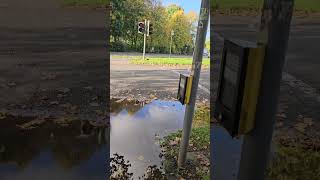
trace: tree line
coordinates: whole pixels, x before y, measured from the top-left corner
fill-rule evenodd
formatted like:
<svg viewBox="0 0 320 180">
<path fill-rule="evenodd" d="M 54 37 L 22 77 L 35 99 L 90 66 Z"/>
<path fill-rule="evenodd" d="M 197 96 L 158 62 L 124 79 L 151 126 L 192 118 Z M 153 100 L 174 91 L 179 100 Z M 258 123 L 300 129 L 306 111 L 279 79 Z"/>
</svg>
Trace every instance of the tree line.
<svg viewBox="0 0 320 180">
<path fill-rule="evenodd" d="M 163 53 L 169 53 L 170 49 L 171 31 L 175 31 L 172 37 L 172 53 L 181 54 L 192 54 L 196 33 L 196 28 L 197 14 L 194 12 L 190 12 L 186 13 L 183 8 L 175 4 L 164 6 L 160 0 L 111 0 L 111 21 L 110 40 L 112 51 L 142 51 L 143 45 L 143 34 L 138 34 L 138 22 L 144 21 L 145 19 L 149 20 L 153 25 L 153 34 L 147 37 L 146 52 Z"/>
</svg>

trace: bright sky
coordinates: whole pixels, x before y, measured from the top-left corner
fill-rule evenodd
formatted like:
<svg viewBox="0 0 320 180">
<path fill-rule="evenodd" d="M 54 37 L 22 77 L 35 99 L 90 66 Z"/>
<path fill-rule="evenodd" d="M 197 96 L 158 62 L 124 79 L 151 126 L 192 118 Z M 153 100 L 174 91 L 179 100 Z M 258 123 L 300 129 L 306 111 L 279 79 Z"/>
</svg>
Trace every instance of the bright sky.
<svg viewBox="0 0 320 180">
<path fill-rule="evenodd" d="M 193 11 L 197 13 L 198 14 L 200 10 L 201 2 L 201 0 L 162 0 L 163 4 L 166 6 L 170 4 L 177 4 L 182 7 L 185 11 L 187 13 L 192 10 Z"/>
</svg>

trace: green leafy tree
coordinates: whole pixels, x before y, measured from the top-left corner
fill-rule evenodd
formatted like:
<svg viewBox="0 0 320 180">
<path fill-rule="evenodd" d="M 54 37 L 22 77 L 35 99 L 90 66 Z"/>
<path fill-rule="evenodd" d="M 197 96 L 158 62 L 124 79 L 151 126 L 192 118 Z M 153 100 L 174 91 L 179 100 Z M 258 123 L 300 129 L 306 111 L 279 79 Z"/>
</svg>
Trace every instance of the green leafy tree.
<svg viewBox="0 0 320 180">
<path fill-rule="evenodd" d="M 153 25 L 153 34 L 147 37 L 147 51 L 151 51 L 161 53 L 168 53 L 171 36 L 171 30 L 174 30 L 175 34 L 173 38 L 173 53 L 181 53 L 192 52 L 193 46 L 193 42 L 195 35 L 195 29 L 194 22 L 196 21 L 197 17 L 196 13 L 192 12 L 185 14 L 183 8 L 177 5 L 173 4 L 166 7 L 162 5 L 161 0 L 111 0 L 111 4 L 112 8 L 111 13 L 111 44 L 114 51 L 142 51 L 143 43 L 143 35 L 138 33 L 138 22 L 148 19 Z"/>
</svg>

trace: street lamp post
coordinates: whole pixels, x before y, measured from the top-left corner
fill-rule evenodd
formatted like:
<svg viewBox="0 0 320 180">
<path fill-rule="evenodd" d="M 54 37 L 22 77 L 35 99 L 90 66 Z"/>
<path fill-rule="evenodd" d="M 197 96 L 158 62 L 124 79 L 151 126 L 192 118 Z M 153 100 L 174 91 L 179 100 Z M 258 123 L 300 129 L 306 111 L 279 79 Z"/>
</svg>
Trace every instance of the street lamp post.
<svg viewBox="0 0 320 180">
<path fill-rule="evenodd" d="M 171 58 L 171 54 L 172 46 L 172 42 L 174 33 L 173 29 L 171 32 L 171 36 L 170 47 L 170 53 L 169 58 Z"/>
</svg>

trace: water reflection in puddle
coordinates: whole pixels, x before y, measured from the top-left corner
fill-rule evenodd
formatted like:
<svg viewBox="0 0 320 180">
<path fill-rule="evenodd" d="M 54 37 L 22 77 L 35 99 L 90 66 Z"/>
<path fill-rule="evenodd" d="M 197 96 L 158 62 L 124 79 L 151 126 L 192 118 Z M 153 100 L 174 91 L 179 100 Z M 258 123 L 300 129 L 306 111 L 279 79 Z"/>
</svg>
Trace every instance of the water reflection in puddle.
<svg viewBox="0 0 320 180">
<path fill-rule="evenodd" d="M 66 120 L 38 120 L 34 118 L 18 117 L 10 116 L 0 120 L 0 179 L 3 180 L 68 180 L 88 180 L 86 179 L 100 180 L 106 178 L 106 162 L 107 158 L 106 154 L 107 150 L 105 134 L 108 134 L 106 127 L 102 127 L 90 126 L 87 121 L 74 120 L 70 121 Z"/>
<path fill-rule="evenodd" d="M 110 154 L 114 154 L 117 153 L 124 156 L 126 160 L 129 160 L 132 166 L 129 171 L 134 173 L 134 177 L 142 176 L 147 167 L 153 165 L 161 166 L 161 160 L 159 156 L 160 152 L 159 144 L 157 144 L 156 135 L 161 137 L 182 128 L 183 126 L 184 107 L 178 102 L 168 102 L 156 100 L 151 103 L 144 106 L 128 104 L 122 104 L 121 108 L 116 108 L 113 106 L 111 118 L 110 147 Z"/>
</svg>

